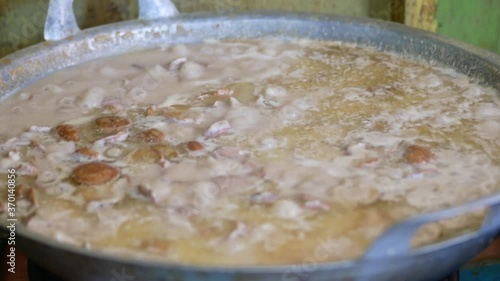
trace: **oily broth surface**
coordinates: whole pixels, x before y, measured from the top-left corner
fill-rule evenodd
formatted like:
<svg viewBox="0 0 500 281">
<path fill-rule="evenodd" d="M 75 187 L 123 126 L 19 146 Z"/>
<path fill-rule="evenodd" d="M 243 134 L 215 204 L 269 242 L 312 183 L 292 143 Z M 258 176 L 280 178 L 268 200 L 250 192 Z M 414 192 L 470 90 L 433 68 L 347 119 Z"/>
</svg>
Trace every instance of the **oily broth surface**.
<svg viewBox="0 0 500 281">
<path fill-rule="evenodd" d="M 18 167 L 19 183 L 25 184 L 24 191 L 19 193 L 19 211 L 30 229 L 63 242 L 114 253 L 192 264 L 223 265 L 292 264 L 314 256 L 319 246 L 328 252 L 320 262 L 358 258 L 374 239 L 395 222 L 420 213 L 458 205 L 500 191 L 500 102 L 496 91 L 476 84 L 468 78 L 451 70 L 426 65 L 402 59 L 394 55 L 333 43 L 303 41 L 287 43 L 269 40 L 254 41 L 210 42 L 200 45 L 176 46 L 95 61 L 59 72 L 37 82 L 0 105 L 0 122 L 4 123 L 1 168 Z M 424 227 L 414 240 L 414 245 L 426 244 L 477 227 L 484 214 L 480 212 Z M 74 171 L 78 166 L 94 162 L 105 163 L 121 171 L 118 178 L 100 185 L 75 184 Z M 130 121 L 129 126 L 108 133 L 96 132 L 95 119 L 102 116 L 120 116 Z M 54 128 L 62 123 L 74 126 L 81 136 L 78 141 L 64 141 Z M 159 141 L 144 141 L 142 133 L 153 128 L 163 133 Z M 74 151 L 82 147 L 91 148 L 98 156 L 90 159 Z M 418 147 L 420 158 L 409 158 L 409 148 Z M 196 151 L 188 144 L 196 140 L 203 148 Z M 1 186 L 0 193 L 6 199 L 6 186 Z M 149 153 L 133 156 L 140 148 Z"/>
</svg>

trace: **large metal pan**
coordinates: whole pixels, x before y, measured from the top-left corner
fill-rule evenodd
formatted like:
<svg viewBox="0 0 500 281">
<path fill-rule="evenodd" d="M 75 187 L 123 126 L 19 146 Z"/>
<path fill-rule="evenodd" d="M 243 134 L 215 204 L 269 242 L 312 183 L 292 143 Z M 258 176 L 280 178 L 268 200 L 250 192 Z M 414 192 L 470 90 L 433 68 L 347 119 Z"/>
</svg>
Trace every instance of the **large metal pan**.
<svg viewBox="0 0 500 281">
<path fill-rule="evenodd" d="M 257 38 L 261 37 L 306 38 L 331 41 L 336 40 L 374 47 L 383 51 L 395 52 L 408 57 L 429 61 L 453 68 L 500 90 L 500 56 L 448 39 L 393 23 L 358 18 L 304 14 L 244 14 L 212 15 L 208 14 L 178 15 L 175 8 L 170 1 L 140 0 L 140 19 L 80 31 L 75 22 L 71 7 L 72 0 L 51 0 L 45 31 L 45 42 L 18 52 L 0 60 L 0 97 L 4 98 L 36 80 L 52 72 L 98 58 L 177 43 L 188 43 L 199 42 L 207 38 Z M 17 243 L 33 261 L 66 280 L 77 281 L 158 281 L 162 280 L 265 281 L 288 280 L 292 281 L 317 280 L 331 281 L 338 280 L 374 281 L 404 280 L 419 281 L 436 280 L 451 273 L 486 247 L 500 232 L 500 193 L 462 206 L 414 217 L 396 225 L 383 234 L 359 260 L 334 263 L 321 263 L 321 256 L 312 252 L 306 263 L 291 266 L 255 267 L 203 267 L 145 261 L 113 256 L 47 240 L 17 225 Z M 410 241 L 418 228 L 428 223 L 484 208 L 489 209 L 489 213 L 480 230 L 447 241 L 417 249 L 410 249 Z"/>
</svg>

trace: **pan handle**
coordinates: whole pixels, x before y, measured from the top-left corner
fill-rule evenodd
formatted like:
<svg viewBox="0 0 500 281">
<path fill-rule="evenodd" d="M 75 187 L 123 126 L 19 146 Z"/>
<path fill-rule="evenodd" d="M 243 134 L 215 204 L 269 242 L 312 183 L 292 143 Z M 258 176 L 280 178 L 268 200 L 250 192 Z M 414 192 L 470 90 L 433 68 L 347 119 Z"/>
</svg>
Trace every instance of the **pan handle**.
<svg viewBox="0 0 500 281">
<path fill-rule="evenodd" d="M 434 248 L 448 247 L 453 242 L 459 243 L 466 239 L 496 232 L 500 233 L 500 193 L 496 195 L 484 198 L 461 206 L 438 211 L 416 216 L 396 224 L 379 237 L 370 247 L 363 257 L 363 259 L 377 259 L 397 256 L 408 255 L 412 250 L 410 244 L 412 239 L 419 228 L 430 223 L 459 216 L 475 211 L 483 209 L 489 209 L 488 214 L 481 227 L 478 231 L 460 236 L 431 246 Z"/>
<path fill-rule="evenodd" d="M 172 17 L 179 14 L 179 12 L 174 4 L 169 0 L 139 0 L 139 19 L 152 19 Z"/>
<path fill-rule="evenodd" d="M 75 35 L 81 31 L 77 24 L 73 9 L 73 0 L 50 0 L 47 17 L 44 29 L 44 39 L 48 41 L 55 41 L 64 39 Z M 138 0 L 139 4 L 139 18 L 148 20 L 152 19 L 172 17 L 179 13 L 174 4 L 169 0 Z"/>
</svg>

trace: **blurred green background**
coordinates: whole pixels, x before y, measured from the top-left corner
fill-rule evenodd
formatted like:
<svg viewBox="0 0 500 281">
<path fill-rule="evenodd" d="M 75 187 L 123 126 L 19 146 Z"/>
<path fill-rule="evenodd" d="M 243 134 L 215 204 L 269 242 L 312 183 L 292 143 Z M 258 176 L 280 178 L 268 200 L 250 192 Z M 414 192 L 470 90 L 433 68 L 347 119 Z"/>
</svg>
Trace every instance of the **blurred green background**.
<svg viewBox="0 0 500 281">
<path fill-rule="evenodd" d="M 400 22 L 448 36 L 500 53 L 500 0 L 352 0 L 348 1 L 344 0 L 173 0 L 180 11 L 186 13 L 201 11 L 211 11 L 220 12 L 224 11 L 261 10 L 283 10 L 313 12 L 350 15 L 376 18 Z M 0 57 L 27 46 L 43 41 L 43 28 L 49 0 L 0 0 Z M 137 17 L 137 0 L 74 0 L 74 8 L 77 19 L 81 28 L 85 28 L 130 19 Z"/>
</svg>

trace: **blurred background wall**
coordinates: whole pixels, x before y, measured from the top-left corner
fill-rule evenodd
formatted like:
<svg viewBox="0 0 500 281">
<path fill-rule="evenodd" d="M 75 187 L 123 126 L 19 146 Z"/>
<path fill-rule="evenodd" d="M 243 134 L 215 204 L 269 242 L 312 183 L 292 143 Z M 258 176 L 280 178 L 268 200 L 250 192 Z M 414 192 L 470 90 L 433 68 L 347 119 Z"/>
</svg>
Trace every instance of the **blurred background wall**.
<svg viewBox="0 0 500 281">
<path fill-rule="evenodd" d="M 455 38 L 500 53 L 500 0 L 196 0 L 195 0 L 173 0 L 182 13 L 205 11 L 220 12 L 224 11 L 265 10 L 282 10 L 312 12 L 370 17 L 400 22 Z M 43 28 L 49 0 L 0 0 L 0 57 L 19 49 L 43 41 Z M 137 17 L 137 0 L 74 0 L 74 8 L 77 19 L 81 28 L 85 28 L 130 19 Z"/>
<path fill-rule="evenodd" d="M 460 40 L 500 54 L 500 0 L 406 0 L 406 9 L 405 20 L 406 24 L 435 32 L 439 34 Z"/>
</svg>

